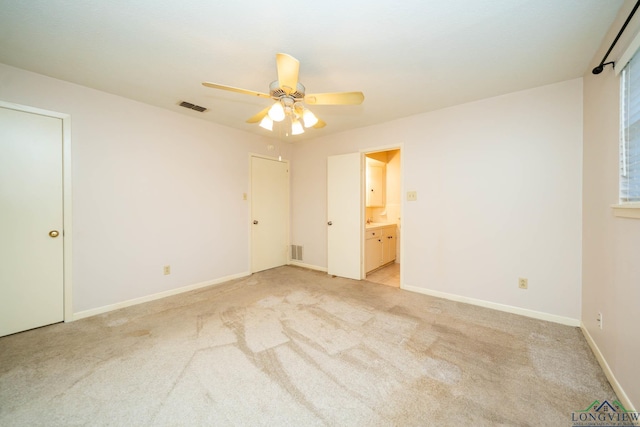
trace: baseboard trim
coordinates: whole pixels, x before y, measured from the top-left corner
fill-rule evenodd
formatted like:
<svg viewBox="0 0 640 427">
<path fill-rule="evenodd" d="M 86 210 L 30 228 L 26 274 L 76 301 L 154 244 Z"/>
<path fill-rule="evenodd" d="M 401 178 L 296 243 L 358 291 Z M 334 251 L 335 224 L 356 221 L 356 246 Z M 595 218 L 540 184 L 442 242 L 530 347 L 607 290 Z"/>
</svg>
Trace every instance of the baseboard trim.
<svg viewBox="0 0 640 427">
<path fill-rule="evenodd" d="M 582 321 L 580 327 L 585 338 L 607 378 L 619 400 L 628 411 L 636 412 L 634 407 L 629 398 L 616 378 L 614 374 L 599 348 L 588 331 L 583 322 Z"/>
<path fill-rule="evenodd" d="M 300 267 L 304 268 L 323 272 L 327 272 L 327 268 L 309 264 L 307 264 L 295 261 L 289 261 L 289 265 Z"/>
<path fill-rule="evenodd" d="M 77 320 L 105 313 L 119 309 L 152 301 L 167 297 L 176 295 L 205 287 L 224 283 L 231 280 L 249 276 L 251 272 L 245 272 L 227 276 L 220 278 L 194 284 L 137 298 L 132 299 L 109 305 L 83 311 L 79 312 L 73 314 L 73 320 Z"/>
<path fill-rule="evenodd" d="M 496 310 L 524 316 L 540 320 L 548 321 L 561 324 L 575 327 L 579 327 L 581 323 L 580 320 L 551 314 L 528 309 L 472 298 L 457 295 L 403 284 L 400 289 L 454 301 L 479 306 Z"/>
</svg>

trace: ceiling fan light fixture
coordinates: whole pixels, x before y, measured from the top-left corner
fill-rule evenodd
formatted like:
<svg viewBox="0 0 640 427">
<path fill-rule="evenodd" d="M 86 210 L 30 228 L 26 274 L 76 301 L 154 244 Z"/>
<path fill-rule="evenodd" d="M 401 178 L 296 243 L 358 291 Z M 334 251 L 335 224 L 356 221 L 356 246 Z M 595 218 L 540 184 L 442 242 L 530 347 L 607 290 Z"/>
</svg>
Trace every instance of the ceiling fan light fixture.
<svg viewBox="0 0 640 427">
<path fill-rule="evenodd" d="M 261 121 L 259 125 L 261 127 L 267 130 L 272 131 L 273 127 L 273 121 L 267 114 Z"/>
<path fill-rule="evenodd" d="M 268 112 L 268 115 L 273 121 L 278 122 L 282 121 L 285 117 L 285 113 L 282 104 L 278 101 L 279 102 L 275 102 Z"/>
<path fill-rule="evenodd" d="M 307 128 L 314 126 L 318 121 L 317 117 L 310 110 L 306 109 L 305 109 L 302 115 L 303 123 L 304 121 L 304 126 Z"/>
<path fill-rule="evenodd" d="M 321 129 L 327 124 L 305 108 L 305 104 L 320 105 L 360 105 L 364 100 L 364 94 L 360 92 L 336 92 L 311 94 L 307 95 L 305 86 L 298 81 L 299 75 L 300 62 L 290 55 L 282 53 L 276 53 L 276 62 L 277 80 L 272 81 L 269 87 L 269 93 L 258 92 L 251 90 L 209 82 L 203 82 L 202 85 L 213 89 L 222 90 L 269 99 L 275 101 L 272 105 L 264 108 L 258 113 L 246 120 L 247 123 L 257 123 L 265 129 L 272 131 L 274 126 L 273 122 L 281 122 L 286 119 L 286 124 L 277 129 L 286 136 L 302 134 L 306 128 Z M 264 118 L 268 115 L 268 120 Z"/>
<path fill-rule="evenodd" d="M 298 135 L 304 133 L 304 129 L 302 125 L 299 120 L 295 119 L 297 120 L 293 120 L 291 126 L 292 131 L 292 135 Z"/>
</svg>

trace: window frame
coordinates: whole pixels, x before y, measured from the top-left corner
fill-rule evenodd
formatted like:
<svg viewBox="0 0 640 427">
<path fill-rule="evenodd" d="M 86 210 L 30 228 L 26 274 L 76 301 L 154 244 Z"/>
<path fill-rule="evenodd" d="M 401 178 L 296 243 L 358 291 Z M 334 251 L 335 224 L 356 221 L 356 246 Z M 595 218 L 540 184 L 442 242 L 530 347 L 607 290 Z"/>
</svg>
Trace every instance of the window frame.
<svg viewBox="0 0 640 427">
<path fill-rule="evenodd" d="M 619 61 L 615 65 L 615 72 L 620 78 L 620 86 L 619 90 L 620 98 L 620 122 L 618 162 L 619 160 L 618 175 L 618 203 L 611 206 L 613 213 L 616 217 L 640 219 L 640 202 L 636 201 L 623 201 L 621 191 L 623 167 L 623 158 L 626 154 L 625 131 L 625 109 L 624 100 L 625 82 L 621 73 L 624 71 L 628 64 L 634 57 L 640 48 L 640 32 L 634 38 L 621 56 Z M 637 60 L 640 62 L 640 55 Z M 640 67 L 640 63 L 636 66 Z"/>
</svg>

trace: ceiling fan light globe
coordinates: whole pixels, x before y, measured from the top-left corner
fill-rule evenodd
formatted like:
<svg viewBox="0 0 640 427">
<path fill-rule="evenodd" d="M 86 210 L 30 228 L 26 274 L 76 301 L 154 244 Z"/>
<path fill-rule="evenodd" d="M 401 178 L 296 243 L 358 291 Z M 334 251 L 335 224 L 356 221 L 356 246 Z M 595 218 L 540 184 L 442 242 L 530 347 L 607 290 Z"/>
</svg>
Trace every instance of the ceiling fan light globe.
<svg viewBox="0 0 640 427">
<path fill-rule="evenodd" d="M 314 126 L 318 121 L 317 117 L 309 110 L 304 110 L 302 117 L 304 124 L 305 127 L 308 128 Z"/>
<path fill-rule="evenodd" d="M 273 127 L 273 121 L 267 114 L 261 121 L 259 125 L 261 127 L 267 130 L 272 131 Z"/>
<path fill-rule="evenodd" d="M 292 135 L 298 135 L 304 133 L 304 129 L 301 123 L 297 120 L 295 120 L 294 122 L 293 120 L 291 127 L 292 131 Z"/>
<path fill-rule="evenodd" d="M 284 109 L 280 102 L 275 102 L 268 112 L 268 115 L 273 121 L 278 122 L 282 121 L 285 118 L 285 114 Z"/>
</svg>

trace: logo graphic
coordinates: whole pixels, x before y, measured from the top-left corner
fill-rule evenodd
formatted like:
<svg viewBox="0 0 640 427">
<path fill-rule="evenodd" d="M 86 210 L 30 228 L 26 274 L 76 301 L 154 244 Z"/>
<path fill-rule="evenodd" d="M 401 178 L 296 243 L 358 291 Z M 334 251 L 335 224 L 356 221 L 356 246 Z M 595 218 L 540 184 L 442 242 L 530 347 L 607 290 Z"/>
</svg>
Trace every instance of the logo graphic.
<svg viewBox="0 0 640 427">
<path fill-rule="evenodd" d="M 606 400 L 602 401 L 596 400 L 584 410 L 573 412 L 571 420 L 573 427 L 601 426 L 604 427 L 640 426 L 640 412 L 629 411 L 617 400 L 610 402 Z"/>
</svg>

